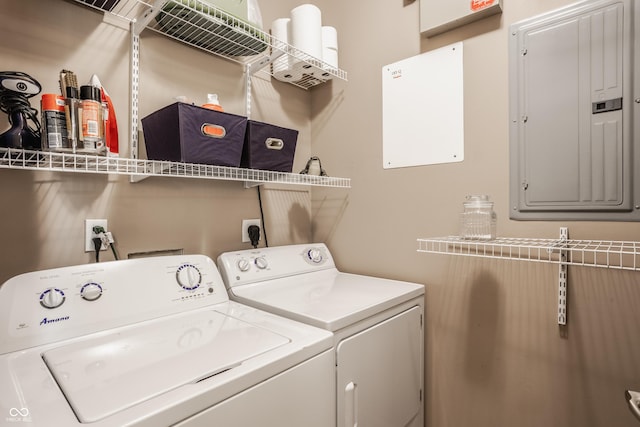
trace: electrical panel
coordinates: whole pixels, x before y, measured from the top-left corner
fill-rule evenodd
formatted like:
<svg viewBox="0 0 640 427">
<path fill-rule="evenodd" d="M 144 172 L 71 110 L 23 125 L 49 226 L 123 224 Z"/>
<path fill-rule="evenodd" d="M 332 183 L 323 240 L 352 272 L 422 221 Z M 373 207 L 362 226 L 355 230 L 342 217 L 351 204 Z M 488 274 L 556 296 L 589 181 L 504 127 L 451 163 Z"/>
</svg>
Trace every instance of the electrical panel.
<svg viewBox="0 0 640 427">
<path fill-rule="evenodd" d="M 639 86 L 638 81 L 639 60 L 633 52 L 640 46 L 637 27 L 640 22 L 638 10 L 634 10 L 634 0 L 587 0 L 515 24 L 510 27 L 509 65 L 510 69 L 510 180 L 511 218 L 526 220 L 613 220 L 640 221 L 640 147 L 634 147 L 633 123 L 638 121 Z"/>
<path fill-rule="evenodd" d="M 420 0 L 420 30 L 422 35 L 426 37 L 430 37 L 482 18 L 502 12 L 502 0 Z"/>
</svg>

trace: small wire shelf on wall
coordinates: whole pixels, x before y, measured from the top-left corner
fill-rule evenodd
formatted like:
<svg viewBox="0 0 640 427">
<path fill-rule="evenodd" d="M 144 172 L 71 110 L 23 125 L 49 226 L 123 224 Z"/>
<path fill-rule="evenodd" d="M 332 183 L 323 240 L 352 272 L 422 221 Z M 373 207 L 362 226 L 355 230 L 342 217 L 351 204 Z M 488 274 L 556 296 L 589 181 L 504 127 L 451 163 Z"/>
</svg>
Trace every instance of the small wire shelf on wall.
<svg viewBox="0 0 640 427">
<path fill-rule="evenodd" d="M 499 238 L 487 241 L 462 239 L 456 236 L 418 239 L 418 252 L 432 253 L 525 261 L 563 264 L 577 266 L 597 267 L 627 270 L 640 270 L 640 242 L 626 241 L 580 240 L 518 238 Z M 561 260 L 560 254 L 562 250 L 566 252 L 566 260 Z"/>
<path fill-rule="evenodd" d="M 635 271 L 640 270 L 640 242 L 630 241 L 582 240 L 568 239 L 568 228 L 561 227 L 559 239 L 515 238 L 500 238 L 489 240 L 470 240 L 455 236 L 428 238 L 417 238 L 418 246 L 417 252 L 509 260 L 524 261 L 557 264 L 559 268 L 558 281 L 558 324 L 566 326 L 567 318 L 567 302 L 568 266 L 594 267 Z"/>
<path fill-rule="evenodd" d="M 273 37 L 267 32 L 228 13 L 205 1 L 195 0 L 75 0 L 80 3 L 111 14 L 134 24 L 137 33 L 147 29 L 160 33 L 177 41 L 197 48 L 240 64 L 251 65 L 254 71 L 258 69 L 268 74 L 272 74 L 271 67 L 267 66 L 282 54 L 291 58 L 291 62 L 300 63 L 301 67 L 314 71 L 305 73 L 297 80 L 287 80 L 290 84 L 304 89 L 308 89 L 333 79 L 347 80 L 347 75 L 345 71 Z"/>
</svg>

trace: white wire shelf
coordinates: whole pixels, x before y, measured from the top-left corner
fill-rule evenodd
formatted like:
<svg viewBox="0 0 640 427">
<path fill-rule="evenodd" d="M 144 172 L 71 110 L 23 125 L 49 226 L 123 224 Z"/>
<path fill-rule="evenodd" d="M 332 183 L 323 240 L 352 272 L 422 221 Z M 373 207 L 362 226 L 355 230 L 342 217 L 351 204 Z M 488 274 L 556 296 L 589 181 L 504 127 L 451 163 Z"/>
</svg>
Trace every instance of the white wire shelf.
<svg viewBox="0 0 640 427">
<path fill-rule="evenodd" d="M 239 19 L 212 5 L 200 0 L 75 0 L 78 2 L 112 14 L 133 23 L 138 27 L 138 34 L 145 28 L 158 32 L 181 42 L 238 63 L 261 66 L 260 71 L 272 75 L 270 64 L 278 56 L 287 55 L 305 71 L 301 79 L 288 82 L 305 90 L 335 78 L 347 80 L 346 72 L 273 37 L 268 33 Z"/>
<path fill-rule="evenodd" d="M 25 150 L 0 147 L 0 168 L 83 173 L 128 175 L 134 177 L 158 176 L 238 181 L 249 183 L 274 183 L 342 188 L 350 188 L 350 178 L 305 175 L 281 172 L 252 169 L 174 162 L 99 156 L 57 152 L 37 151 Z"/>
<path fill-rule="evenodd" d="M 514 260 L 551 263 L 566 265 L 596 267 L 640 271 L 640 242 L 621 241 L 577 240 L 514 238 L 501 238 L 486 241 L 476 240 L 468 240 L 455 236 L 418 239 L 418 252 Z M 561 261 L 561 250 L 566 254 L 566 259 Z"/>
</svg>

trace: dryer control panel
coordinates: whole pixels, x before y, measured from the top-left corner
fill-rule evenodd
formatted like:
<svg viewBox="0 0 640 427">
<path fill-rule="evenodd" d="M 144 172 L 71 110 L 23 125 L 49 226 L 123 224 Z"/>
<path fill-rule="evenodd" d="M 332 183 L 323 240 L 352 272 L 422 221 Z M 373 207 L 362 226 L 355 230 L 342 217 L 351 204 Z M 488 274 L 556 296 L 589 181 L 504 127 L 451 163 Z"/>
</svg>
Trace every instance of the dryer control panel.
<svg viewBox="0 0 640 427">
<path fill-rule="evenodd" d="M 335 269 L 334 261 L 326 245 L 320 243 L 308 244 L 263 248 L 223 253 L 218 258 L 218 267 L 228 287 L 241 285 L 329 269 Z"/>
<path fill-rule="evenodd" d="M 0 288 L 0 354 L 152 319 L 227 301 L 228 296 L 220 275 L 213 261 L 205 255 L 172 256 L 145 258 L 66 267 L 22 274 L 7 281 Z"/>
</svg>

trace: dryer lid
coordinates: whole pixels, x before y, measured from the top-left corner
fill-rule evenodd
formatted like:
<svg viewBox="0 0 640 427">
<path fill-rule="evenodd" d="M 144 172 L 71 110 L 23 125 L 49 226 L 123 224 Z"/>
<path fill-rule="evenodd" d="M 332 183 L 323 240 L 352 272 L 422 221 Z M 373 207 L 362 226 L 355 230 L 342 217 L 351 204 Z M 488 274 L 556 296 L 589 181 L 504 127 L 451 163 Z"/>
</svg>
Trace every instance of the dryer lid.
<svg viewBox="0 0 640 427">
<path fill-rule="evenodd" d="M 418 284 L 339 272 L 332 269 L 327 270 L 281 278 L 235 287 L 231 290 L 231 294 L 240 302 L 299 321 L 334 332 L 338 330 L 417 297 L 424 296 L 424 286 Z"/>
<path fill-rule="evenodd" d="M 207 310 L 144 323 L 91 337 L 43 352 L 43 359 L 81 422 L 94 422 L 186 384 L 196 383 L 234 368 L 251 358 L 287 344 L 292 341 L 286 337 L 239 319 L 211 310 Z"/>
</svg>

